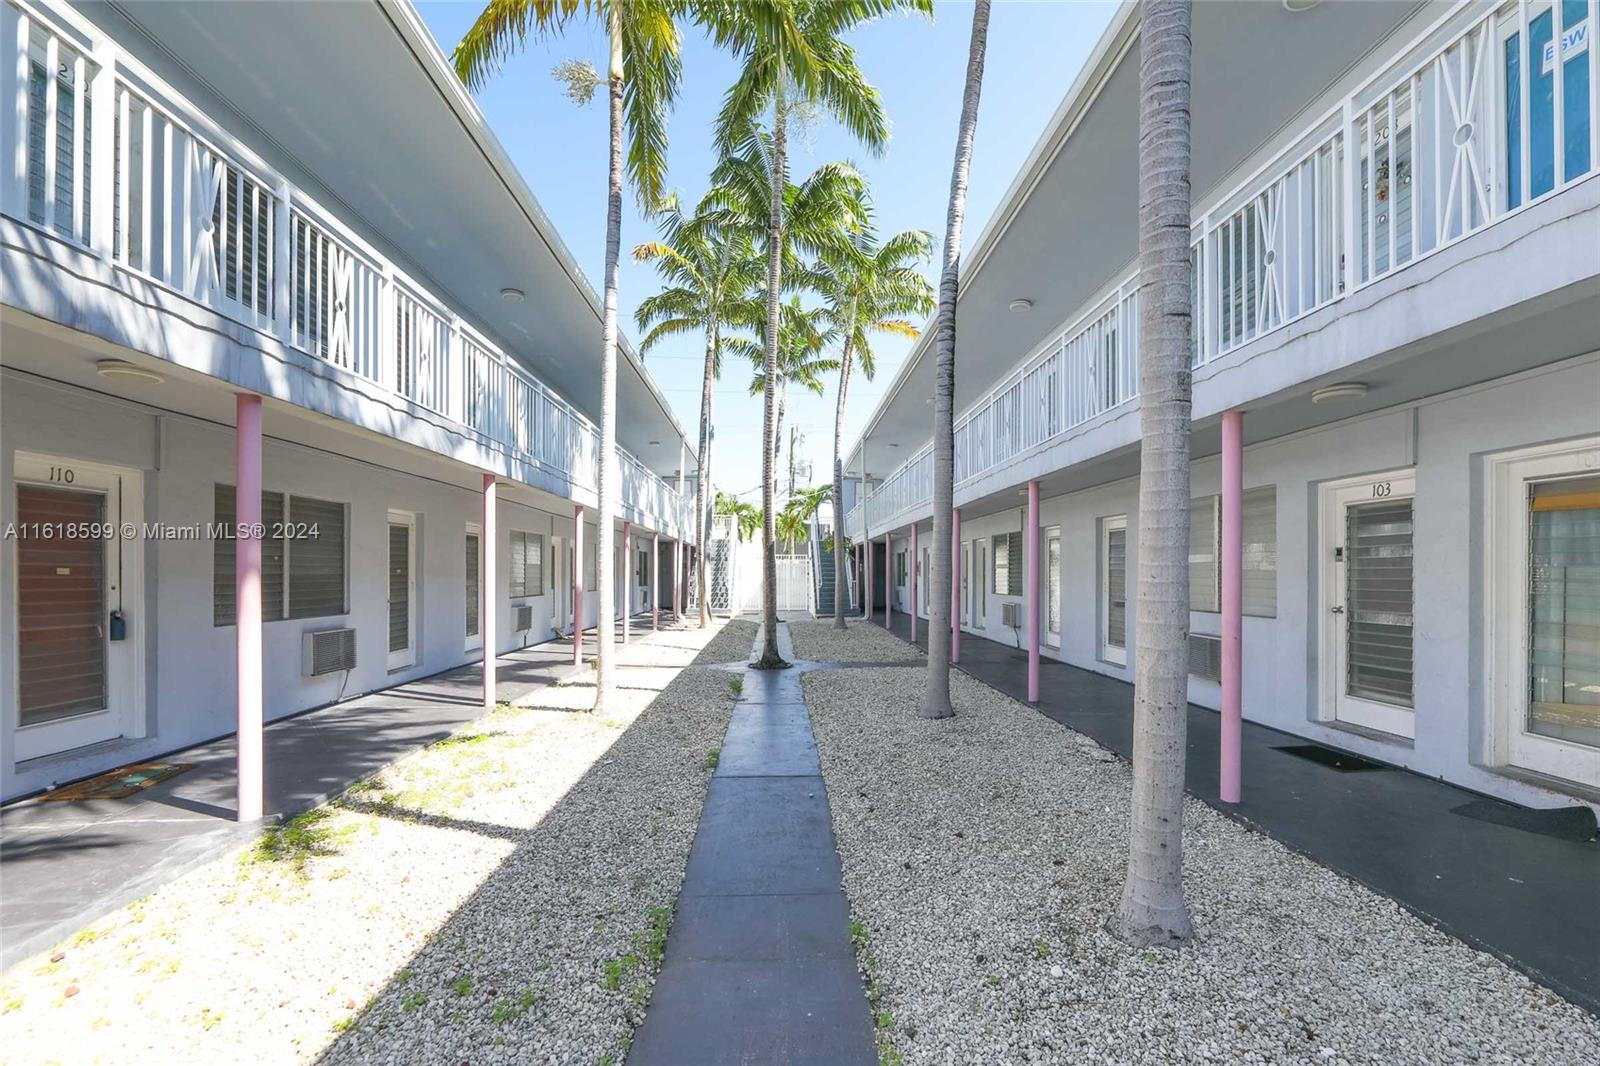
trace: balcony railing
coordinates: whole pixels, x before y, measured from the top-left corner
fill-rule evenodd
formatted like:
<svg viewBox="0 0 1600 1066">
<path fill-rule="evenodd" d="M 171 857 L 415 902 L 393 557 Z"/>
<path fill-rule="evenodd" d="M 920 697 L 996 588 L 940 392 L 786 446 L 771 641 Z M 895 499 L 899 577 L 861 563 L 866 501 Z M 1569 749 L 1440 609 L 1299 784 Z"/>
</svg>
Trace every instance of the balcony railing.
<svg viewBox="0 0 1600 1066">
<path fill-rule="evenodd" d="M 1600 22 L 1600 0 L 1515 0 L 1497 4 L 1459 2 L 1429 24 L 1334 106 L 1316 116 L 1283 149 L 1196 216 L 1193 233 L 1194 366 L 1203 366 L 1596 174 L 1600 153 L 1600 48 L 1593 39 Z M 955 421 L 955 483 L 960 486 L 1138 398 L 1138 280 L 1136 272 L 1074 314 L 1068 324 Z M 931 500 L 931 442 L 910 457 L 868 496 L 861 515 L 872 531 Z"/>
<path fill-rule="evenodd" d="M 597 428 L 425 288 L 150 73 L 77 17 L 20 0 L 3 0 L 3 108 L 16 117 L 4 175 L 5 213 L 80 247 L 124 271 L 188 298 L 424 409 L 469 427 L 494 447 L 594 491 L 600 453 Z M 688 526 L 691 518 L 675 490 L 631 455 L 618 450 L 623 503 Z"/>
</svg>

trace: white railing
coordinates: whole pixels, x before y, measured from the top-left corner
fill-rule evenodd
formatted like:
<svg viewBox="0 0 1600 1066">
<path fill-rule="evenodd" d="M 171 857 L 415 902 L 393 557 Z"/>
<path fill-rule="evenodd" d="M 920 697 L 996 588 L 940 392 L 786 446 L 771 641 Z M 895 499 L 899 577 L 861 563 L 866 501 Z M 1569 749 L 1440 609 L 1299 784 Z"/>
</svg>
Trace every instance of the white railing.
<svg viewBox="0 0 1600 1066">
<path fill-rule="evenodd" d="M 1600 152 L 1600 0 L 1521 0 L 1492 4 L 1466 0 L 1450 7 L 1332 107 L 1314 117 L 1285 147 L 1196 215 L 1191 276 L 1194 290 L 1194 366 L 1220 358 L 1535 203 L 1596 175 Z M 1138 279 L 1136 273 L 1076 312 L 1064 327 L 955 421 L 954 480 L 959 486 L 1138 398 Z M 864 516 L 874 529 L 931 500 L 931 442 L 889 475 L 866 499 Z"/>
<path fill-rule="evenodd" d="M 0 177 L 0 210 L 140 276 L 387 391 L 411 404 L 469 427 L 494 447 L 590 490 L 597 488 L 598 430 L 498 346 L 466 324 L 449 306 L 298 189 L 74 13 L 21 0 L 0 1 L 0 108 L 15 118 Z M 619 449 L 623 503 L 690 528 L 690 504 L 635 458 Z"/>
</svg>

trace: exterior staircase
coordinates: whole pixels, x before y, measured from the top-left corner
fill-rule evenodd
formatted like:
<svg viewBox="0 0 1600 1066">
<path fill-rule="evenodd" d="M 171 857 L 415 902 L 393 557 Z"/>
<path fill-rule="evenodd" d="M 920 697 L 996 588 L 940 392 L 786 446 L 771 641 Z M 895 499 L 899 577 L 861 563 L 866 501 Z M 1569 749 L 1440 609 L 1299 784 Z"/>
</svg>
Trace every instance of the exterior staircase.
<svg viewBox="0 0 1600 1066">
<path fill-rule="evenodd" d="M 835 561 L 833 553 L 825 550 L 813 526 L 812 548 L 817 565 L 814 570 L 817 582 L 815 608 L 814 614 L 818 617 L 832 617 L 834 612 L 835 580 Z"/>
</svg>

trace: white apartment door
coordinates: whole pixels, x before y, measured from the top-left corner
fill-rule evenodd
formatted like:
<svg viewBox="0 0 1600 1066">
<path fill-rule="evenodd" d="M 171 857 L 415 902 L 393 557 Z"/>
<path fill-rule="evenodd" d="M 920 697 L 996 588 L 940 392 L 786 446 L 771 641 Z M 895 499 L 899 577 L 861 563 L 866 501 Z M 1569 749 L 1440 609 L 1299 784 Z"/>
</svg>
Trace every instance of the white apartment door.
<svg viewBox="0 0 1600 1066">
<path fill-rule="evenodd" d="M 19 453 L 15 461 L 15 527 L 7 531 L 15 543 L 16 578 L 13 602 L 17 627 L 15 758 L 20 762 L 142 732 L 141 657 L 142 637 L 136 616 L 142 585 L 142 557 L 139 538 L 124 535 L 123 525 L 141 522 L 142 481 L 139 472 Z"/>
<path fill-rule="evenodd" d="M 1059 527 L 1050 527 L 1045 532 L 1046 576 L 1046 596 L 1045 629 L 1046 643 L 1057 648 L 1061 646 L 1062 611 L 1061 604 L 1061 532 Z"/>
<path fill-rule="evenodd" d="M 970 624 L 972 607 L 971 591 L 972 587 L 972 554 L 970 542 L 962 542 L 961 548 L 960 601 L 961 610 L 960 624 L 964 626 Z"/>
<path fill-rule="evenodd" d="M 973 577 L 974 599 L 974 612 L 971 624 L 976 629 L 986 628 L 986 609 L 989 575 L 988 559 L 989 555 L 989 544 L 987 539 L 975 540 L 975 569 Z"/>
<path fill-rule="evenodd" d="M 570 546 L 564 538 L 551 536 L 551 550 L 548 556 L 550 591 L 552 599 L 552 626 L 564 630 L 571 622 L 571 602 L 572 586 L 570 576 Z"/>
<path fill-rule="evenodd" d="M 1108 663 L 1126 666 L 1127 660 L 1127 516 L 1116 516 L 1102 521 L 1099 551 L 1100 561 L 1099 658 Z"/>
<path fill-rule="evenodd" d="M 1413 585 L 1415 476 L 1409 471 L 1343 482 L 1324 487 L 1322 494 L 1323 717 L 1403 737 L 1414 737 L 1413 690 L 1414 589 Z"/>
<path fill-rule="evenodd" d="M 401 512 L 390 512 L 388 516 L 388 667 L 392 670 L 413 666 L 416 661 L 416 516 Z"/>
</svg>

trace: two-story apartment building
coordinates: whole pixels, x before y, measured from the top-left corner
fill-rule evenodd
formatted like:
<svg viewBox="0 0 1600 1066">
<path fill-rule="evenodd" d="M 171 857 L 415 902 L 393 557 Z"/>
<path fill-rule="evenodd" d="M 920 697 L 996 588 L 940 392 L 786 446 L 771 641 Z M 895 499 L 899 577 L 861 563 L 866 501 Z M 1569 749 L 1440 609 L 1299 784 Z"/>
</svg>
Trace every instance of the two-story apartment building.
<svg viewBox="0 0 1600 1066">
<path fill-rule="evenodd" d="M 1196 3 L 1193 24 L 1194 459 L 1190 543 L 1191 699 L 1214 709 L 1239 700 L 1245 719 L 1537 807 L 1600 800 L 1600 94 L 1599 5 L 1592 1 L 1377 3 Z M 1132 678 L 1138 557 L 1137 177 L 1139 9 L 1119 10 L 988 226 L 965 257 L 956 378 L 957 610 L 961 631 L 1027 645 L 1031 625 L 1042 655 L 1115 677 Z M 846 520 L 851 537 L 873 539 L 875 574 L 889 576 L 895 610 L 912 608 L 908 575 L 930 570 L 932 330 L 880 401 L 848 462 L 870 495 Z M 1229 634 L 1241 634 L 1239 668 L 1223 668 Z M 927 581 L 914 608 L 927 615 Z"/>
<path fill-rule="evenodd" d="M 0 763 L 4 799 L 239 730 L 244 813 L 260 722 L 418 678 L 552 637 L 667 601 L 686 560 L 694 453 L 661 394 L 631 349 L 619 358 L 619 604 L 597 603 L 596 529 L 599 301 L 407 0 L 327 4 L 67 4 L 52 0 L 0 0 L 0 524 L 8 533 L 0 555 Z M 259 522 L 253 556 L 222 528 Z"/>
</svg>

